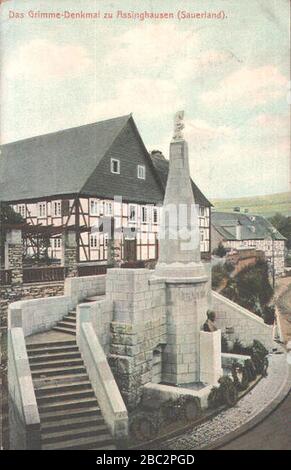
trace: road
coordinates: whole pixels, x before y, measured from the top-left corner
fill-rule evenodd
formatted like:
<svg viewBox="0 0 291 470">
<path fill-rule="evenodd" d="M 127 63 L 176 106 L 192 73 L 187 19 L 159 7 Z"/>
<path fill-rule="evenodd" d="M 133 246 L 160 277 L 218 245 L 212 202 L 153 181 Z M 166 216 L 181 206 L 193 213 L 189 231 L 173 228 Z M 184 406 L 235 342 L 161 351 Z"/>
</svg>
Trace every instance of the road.
<svg viewBox="0 0 291 470">
<path fill-rule="evenodd" d="M 263 421 L 257 425 L 257 426 L 228 444 L 220 448 L 220 450 L 291 450 L 291 391 L 284 401 Z"/>
<path fill-rule="evenodd" d="M 281 278 L 277 280 L 275 294 L 275 301 L 277 313 L 280 317 L 281 330 L 283 335 L 284 341 L 286 343 L 291 340 L 291 277 L 287 277 L 285 278 Z"/>
</svg>

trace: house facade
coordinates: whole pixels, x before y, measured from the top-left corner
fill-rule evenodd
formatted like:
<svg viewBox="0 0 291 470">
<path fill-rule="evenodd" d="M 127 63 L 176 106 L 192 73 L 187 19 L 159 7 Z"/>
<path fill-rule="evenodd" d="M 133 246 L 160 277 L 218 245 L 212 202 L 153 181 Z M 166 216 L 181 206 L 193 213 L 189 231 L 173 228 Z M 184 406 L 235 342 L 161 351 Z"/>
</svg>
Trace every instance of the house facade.
<svg viewBox="0 0 291 470">
<path fill-rule="evenodd" d="M 284 274 L 285 267 L 285 245 L 286 239 L 271 225 L 269 221 L 262 216 L 253 215 L 236 212 L 229 213 L 225 212 L 214 212 L 213 210 L 211 220 L 211 229 L 212 249 L 216 249 L 221 242 L 227 248 L 239 250 L 242 248 L 254 248 L 263 252 L 266 260 L 268 262 L 271 274 L 274 270 L 274 276 L 280 276 Z"/>
<path fill-rule="evenodd" d="M 115 257 L 127 261 L 143 261 L 156 259 L 158 255 L 158 236 L 160 217 L 168 171 L 168 161 L 163 157 L 163 165 L 158 164 L 161 157 L 155 151 L 150 155 L 146 149 L 131 115 L 128 115 L 96 123 L 3 145 L 0 160 L 0 200 L 8 203 L 30 224 L 75 229 L 79 263 L 93 262 L 104 263 L 112 256 L 109 240 L 114 235 Z M 210 257 L 210 210 L 211 204 L 192 181 L 195 202 L 199 205 L 202 257 Z M 57 259 L 62 259 L 62 236 L 57 234 L 49 239 L 48 256 Z M 35 251 L 35 240 L 25 239 L 25 251 L 27 255 L 33 255 Z"/>
</svg>

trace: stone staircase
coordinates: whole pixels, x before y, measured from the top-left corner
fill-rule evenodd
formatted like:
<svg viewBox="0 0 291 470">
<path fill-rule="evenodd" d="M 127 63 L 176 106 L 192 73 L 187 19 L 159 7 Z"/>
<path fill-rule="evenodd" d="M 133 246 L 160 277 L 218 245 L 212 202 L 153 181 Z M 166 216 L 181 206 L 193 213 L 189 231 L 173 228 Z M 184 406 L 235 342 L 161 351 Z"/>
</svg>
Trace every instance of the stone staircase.
<svg viewBox="0 0 291 470">
<path fill-rule="evenodd" d="M 36 342 L 27 344 L 27 350 L 41 423 L 41 444 L 43 450 L 65 450 L 86 449 L 107 450 L 116 448 L 107 426 L 103 418 L 75 339 L 65 335 L 61 335 L 62 341 Z M 54 331 L 71 335 L 75 334 L 76 326 L 76 312 L 72 311 L 55 327 Z"/>
<path fill-rule="evenodd" d="M 64 318 L 56 324 L 56 326 L 52 328 L 54 329 L 52 330 L 57 331 L 75 336 L 76 334 L 76 311 L 72 310 L 68 315 L 64 316 Z"/>
</svg>

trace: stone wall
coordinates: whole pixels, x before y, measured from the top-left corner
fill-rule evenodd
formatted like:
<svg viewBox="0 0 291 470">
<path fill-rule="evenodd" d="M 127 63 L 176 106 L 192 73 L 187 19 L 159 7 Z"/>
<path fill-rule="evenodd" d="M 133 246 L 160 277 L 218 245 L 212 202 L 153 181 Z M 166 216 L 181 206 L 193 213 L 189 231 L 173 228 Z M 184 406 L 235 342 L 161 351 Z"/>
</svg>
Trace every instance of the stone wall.
<svg viewBox="0 0 291 470">
<path fill-rule="evenodd" d="M 142 395 L 143 385 L 152 381 L 153 377 L 153 364 L 155 352 L 163 354 L 163 347 L 166 343 L 167 331 L 165 309 L 166 300 L 165 295 L 165 287 L 163 282 L 150 283 L 152 273 L 145 269 L 126 269 L 122 270 L 110 269 L 107 274 L 106 289 L 107 299 L 113 303 L 113 320 L 111 324 L 111 345 L 108 359 L 124 400 L 129 409 L 133 409 L 138 403 Z"/>
<path fill-rule="evenodd" d="M 80 319 L 86 314 L 87 321 L 91 323 L 94 331 L 97 336 L 102 347 L 105 353 L 108 354 L 110 349 L 110 330 L 111 332 L 110 325 L 112 320 L 113 314 L 113 307 L 112 302 L 105 299 L 99 301 L 81 304 L 77 307 L 77 337 L 80 330 Z"/>
<path fill-rule="evenodd" d="M 24 336 L 28 336 L 32 334 L 39 333 L 50 329 L 69 312 L 72 305 L 70 297 L 60 296 L 56 297 L 49 297 L 37 299 L 23 300 L 17 302 L 13 302 L 8 309 L 8 329 L 19 327 L 23 328 Z"/>
<path fill-rule="evenodd" d="M 253 340 L 256 339 L 262 342 L 268 350 L 274 346 L 273 339 L 273 327 L 264 323 L 263 319 L 214 291 L 212 293 L 212 308 L 215 312 L 217 316 L 217 325 L 228 340 L 234 341 L 237 337 L 243 344 L 248 345 L 252 344 Z"/>
<path fill-rule="evenodd" d="M 76 305 L 84 300 L 88 297 L 104 295 L 105 293 L 105 281 L 106 275 L 92 275 L 94 276 L 74 277 L 66 278 L 64 292 L 64 296 L 70 296 L 72 300 L 72 303 Z"/>
</svg>

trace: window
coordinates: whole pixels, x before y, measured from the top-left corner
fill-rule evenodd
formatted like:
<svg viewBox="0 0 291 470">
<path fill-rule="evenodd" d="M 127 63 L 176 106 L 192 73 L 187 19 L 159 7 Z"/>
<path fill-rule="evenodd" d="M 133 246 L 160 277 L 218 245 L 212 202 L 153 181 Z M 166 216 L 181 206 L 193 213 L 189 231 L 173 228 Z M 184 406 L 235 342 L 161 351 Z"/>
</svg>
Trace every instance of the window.
<svg viewBox="0 0 291 470">
<path fill-rule="evenodd" d="M 145 181 L 145 172 L 146 174 L 145 166 L 143 165 L 138 165 L 137 168 L 137 177 L 140 179 L 144 179 Z"/>
<path fill-rule="evenodd" d="M 111 172 L 116 174 L 120 174 L 120 161 L 116 159 L 111 159 Z"/>
<path fill-rule="evenodd" d="M 93 248 L 97 248 L 98 244 L 97 243 L 97 235 L 91 234 L 90 237 L 90 247 Z"/>
<path fill-rule="evenodd" d="M 99 205 L 98 204 L 98 200 L 95 200 L 91 199 L 90 204 L 90 214 L 93 215 L 98 215 L 98 209 Z"/>
<path fill-rule="evenodd" d="M 104 214 L 107 216 L 111 216 L 113 213 L 113 207 L 112 202 L 108 201 L 104 203 Z"/>
<path fill-rule="evenodd" d="M 155 206 L 153 209 L 153 223 L 156 224 L 158 223 L 158 210 Z"/>
<path fill-rule="evenodd" d="M 129 221 L 131 222 L 135 222 L 136 220 L 136 206 L 134 205 L 129 205 Z"/>
<path fill-rule="evenodd" d="M 61 247 L 61 238 L 54 238 L 53 241 L 53 247 L 56 249 Z"/>
<path fill-rule="evenodd" d="M 142 223 L 147 223 L 148 221 L 148 211 L 146 206 L 142 206 Z"/>
<path fill-rule="evenodd" d="M 41 217 L 39 218 L 46 217 L 46 204 L 45 202 L 43 203 L 38 203 L 38 216 Z"/>
<path fill-rule="evenodd" d="M 24 219 L 26 216 L 26 211 L 25 204 L 19 204 L 17 207 L 17 211 Z"/>
<path fill-rule="evenodd" d="M 61 202 L 54 202 L 53 205 L 53 212 L 54 216 L 61 216 Z"/>
</svg>

